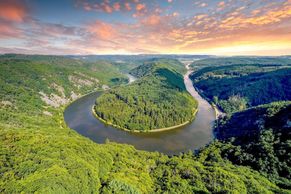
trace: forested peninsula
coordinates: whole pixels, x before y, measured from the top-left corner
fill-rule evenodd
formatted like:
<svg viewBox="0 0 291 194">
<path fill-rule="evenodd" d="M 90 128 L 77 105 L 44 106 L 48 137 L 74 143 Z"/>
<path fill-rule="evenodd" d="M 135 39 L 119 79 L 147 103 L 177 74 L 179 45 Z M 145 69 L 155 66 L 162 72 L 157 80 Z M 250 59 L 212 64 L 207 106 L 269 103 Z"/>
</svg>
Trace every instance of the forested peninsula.
<svg viewBox="0 0 291 194">
<path fill-rule="evenodd" d="M 185 71 L 182 64 L 176 60 L 163 59 L 149 61 L 132 70 L 131 74 L 139 78 L 136 82 L 107 91 L 96 100 L 96 104 L 94 108 L 97 117 L 106 123 L 125 130 L 136 131 L 147 131 L 166 130 L 186 124 L 193 119 L 197 110 L 197 102 L 187 91 L 184 84 L 183 75 L 182 75 Z"/>
</svg>

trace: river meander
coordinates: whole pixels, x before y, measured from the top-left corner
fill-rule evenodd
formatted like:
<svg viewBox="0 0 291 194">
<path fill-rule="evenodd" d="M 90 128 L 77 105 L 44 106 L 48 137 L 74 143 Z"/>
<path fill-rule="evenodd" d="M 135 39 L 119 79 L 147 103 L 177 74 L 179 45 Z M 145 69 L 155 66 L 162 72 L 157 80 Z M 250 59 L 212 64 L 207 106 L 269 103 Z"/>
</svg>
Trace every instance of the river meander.
<svg viewBox="0 0 291 194">
<path fill-rule="evenodd" d="M 177 154 L 180 152 L 197 149 L 209 143 L 213 139 L 212 127 L 215 120 L 215 113 L 210 104 L 199 95 L 193 86 L 189 76 L 191 74 L 191 70 L 189 70 L 189 65 L 186 66 L 188 70 L 184 77 L 184 82 L 188 91 L 198 102 L 198 111 L 194 120 L 190 123 L 184 126 L 174 129 L 166 131 L 151 133 L 130 133 L 107 125 L 95 118 L 92 112 L 92 106 L 94 105 L 96 98 L 103 92 L 95 92 L 80 98 L 69 105 L 64 112 L 64 118 L 68 126 L 84 136 L 89 138 L 97 143 L 104 143 L 106 139 L 116 142 L 129 144 L 134 146 L 138 149 L 150 151 L 157 151 L 169 154 Z M 134 81 L 134 77 L 130 77 L 130 81 Z"/>
</svg>

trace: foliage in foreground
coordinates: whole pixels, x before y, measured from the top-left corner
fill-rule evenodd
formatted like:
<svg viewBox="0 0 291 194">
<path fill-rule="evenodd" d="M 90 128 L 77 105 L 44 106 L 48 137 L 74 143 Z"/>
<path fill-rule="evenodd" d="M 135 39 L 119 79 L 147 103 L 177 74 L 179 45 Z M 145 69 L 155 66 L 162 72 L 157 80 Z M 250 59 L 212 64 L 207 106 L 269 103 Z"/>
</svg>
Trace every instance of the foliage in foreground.
<svg viewBox="0 0 291 194">
<path fill-rule="evenodd" d="M 200 153 L 199 157 L 196 157 L 191 154 L 182 154 L 179 156 L 169 157 L 163 154 L 138 151 L 131 146 L 111 143 L 103 145 L 98 145 L 68 129 L 55 126 L 56 127 L 47 127 L 40 130 L 27 129 L 7 130 L 1 130 L 1 168 L 0 191 L 6 193 L 18 193 L 22 192 L 29 193 L 37 192 L 42 193 L 97 193 L 101 192 L 108 193 L 118 193 L 122 192 L 127 193 L 190 193 L 194 192 L 207 193 L 252 193 L 283 192 L 276 185 L 270 182 L 257 172 L 253 171 L 246 167 L 235 166 L 219 157 L 220 151 L 215 147 L 211 147 Z"/>
</svg>

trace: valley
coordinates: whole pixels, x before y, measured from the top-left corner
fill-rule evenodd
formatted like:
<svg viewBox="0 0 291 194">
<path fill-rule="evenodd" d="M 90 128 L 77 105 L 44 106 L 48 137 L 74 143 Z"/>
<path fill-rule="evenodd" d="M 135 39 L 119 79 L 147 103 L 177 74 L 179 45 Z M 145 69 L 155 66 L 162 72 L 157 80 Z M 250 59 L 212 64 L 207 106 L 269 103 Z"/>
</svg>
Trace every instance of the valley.
<svg viewBox="0 0 291 194">
<path fill-rule="evenodd" d="M 96 99 L 105 89 L 125 87 L 135 84 L 143 77 L 146 67 L 141 64 L 150 64 L 158 59 L 139 59 L 134 68 L 132 60 L 128 66 L 120 70 L 120 66 L 111 61 L 95 60 L 89 61 L 58 56 L 2 55 L 0 59 L 1 77 L 0 81 L 1 91 L 0 130 L 0 161 L 1 167 L 0 192 L 5 193 L 75 193 L 118 193 L 122 192 L 141 193 L 221 193 L 288 193 L 290 189 L 290 120 L 290 102 L 288 86 L 290 75 L 288 62 L 273 58 L 271 67 L 262 59 L 255 59 L 264 64 L 248 64 L 239 69 L 235 63 L 227 66 L 210 67 L 212 62 L 206 63 L 203 58 L 204 67 L 199 66 L 200 60 L 194 61 L 190 66 L 192 70 L 187 72 L 183 64 L 172 63 L 173 67 L 182 74 L 189 74 L 199 94 L 194 89 L 187 76 L 179 78 L 183 85 L 198 102 L 198 110 L 194 121 L 182 127 L 167 131 L 152 133 L 129 133 L 104 124 L 94 117 L 91 111 Z M 205 96 L 210 103 L 214 103 L 228 114 L 222 115 L 215 123 L 213 136 L 212 129 L 215 119 L 215 113 L 209 103 L 198 96 Z M 254 97 L 241 92 L 260 85 L 261 90 L 269 95 L 267 100 L 260 95 Z M 264 83 L 272 83 L 283 91 L 281 96 L 271 92 L 270 87 L 265 87 L 259 82 L 263 77 Z M 250 100 L 246 105 L 236 99 L 228 100 L 228 107 L 222 103 L 232 95 L 239 95 L 239 99 L 246 98 Z M 124 73 L 138 67 L 133 71 L 137 79 L 127 78 Z M 227 85 L 225 81 L 230 78 L 241 80 Z M 244 80 L 251 81 L 251 85 L 244 84 Z M 85 96 L 73 101 L 76 97 L 71 95 Z M 270 103 L 263 105 L 249 102 Z M 227 88 L 231 93 L 222 93 Z M 212 92 L 217 95 L 217 99 L 212 97 Z M 180 82 L 173 82 L 178 88 Z M 126 86 L 130 80 L 135 81 Z M 207 90 L 208 86 L 215 89 Z M 168 60 L 162 59 L 162 64 Z"/>
<path fill-rule="evenodd" d="M 291 193 L 291 0 L 247 0 L 241 1 L 223 0 L 95 0 L 0 0 L 0 194 L 287 194 Z"/>
<path fill-rule="evenodd" d="M 95 103 L 95 99 L 99 97 L 102 93 L 98 92 L 82 97 L 68 106 L 64 113 L 64 117 L 69 127 L 75 130 L 79 133 L 89 138 L 98 143 L 104 143 L 108 139 L 111 141 L 130 144 L 139 149 L 151 151 L 157 151 L 172 155 L 187 151 L 191 149 L 196 149 L 210 142 L 213 137 L 212 132 L 212 128 L 215 119 L 214 112 L 210 104 L 202 98 L 199 95 L 195 90 L 189 77 L 189 75 L 192 71 L 188 69 L 189 65 L 186 66 L 187 71 L 184 76 L 184 83 L 188 92 L 197 100 L 198 106 L 196 118 L 192 121 L 183 126 L 175 127 L 168 130 L 161 130 L 152 132 L 152 131 L 144 133 L 138 133 L 124 132 L 118 129 L 113 126 L 107 125 L 95 118 L 91 113 L 92 107 Z M 136 78 L 129 74 L 127 74 L 133 82 Z"/>
<path fill-rule="evenodd" d="M 97 118 L 108 124 L 123 130 L 135 132 L 162 131 L 168 130 L 188 124 L 195 117 L 197 110 L 197 102 L 188 93 L 184 85 L 183 76 L 180 72 L 184 72 L 183 65 L 177 61 L 171 60 L 155 60 L 155 61 L 144 64 L 132 70 L 131 73 L 139 79 L 131 84 L 110 90 L 97 98 L 95 107 L 94 108 Z"/>
</svg>

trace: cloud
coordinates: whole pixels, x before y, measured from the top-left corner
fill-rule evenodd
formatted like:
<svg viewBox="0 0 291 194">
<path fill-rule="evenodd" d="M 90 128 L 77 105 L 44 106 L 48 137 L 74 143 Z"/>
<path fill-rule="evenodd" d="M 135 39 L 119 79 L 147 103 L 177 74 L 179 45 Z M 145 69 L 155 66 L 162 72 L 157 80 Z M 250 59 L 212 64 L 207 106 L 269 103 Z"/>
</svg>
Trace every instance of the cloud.
<svg viewBox="0 0 291 194">
<path fill-rule="evenodd" d="M 120 11 L 121 6 L 119 2 L 117 2 L 113 4 L 113 7 L 115 11 Z"/>
<path fill-rule="evenodd" d="M 27 7 L 24 3 L 23 1 L 14 0 L 8 1 L 0 0 L 0 39 L 9 39 L 14 38 L 12 39 L 20 38 L 22 34 L 22 32 L 20 28 L 19 29 L 19 24 L 23 23 L 28 17 L 28 11 Z"/>
<path fill-rule="evenodd" d="M 132 10 L 132 7 L 136 7 L 134 8 L 139 12 L 146 9 L 146 4 L 144 3 L 140 3 L 140 1 L 138 0 L 133 0 L 113 1 L 105 0 L 97 1 L 81 0 L 77 0 L 76 5 L 77 7 L 82 8 L 86 11 L 98 11 L 107 13 L 111 13 L 115 11 L 123 11 L 128 12 Z"/>
<path fill-rule="evenodd" d="M 146 17 L 146 18 L 142 20 L 142 24 L 146 26 L 151 26 L 160 24 L 161 20 L 161 17 L 158 15 L 152 15 L 148 17 Z"/>
<path fill-rule="evenodd" d="M 143 16 L 146 14 L 154 12 L 154 10 L 159 10 L 159 6 L 155 6 L 157 5 L 155 1 L 133 0 L 124 0 L 120 1 L 112 0 L 111 1 L 107 0 L 96 1 L 84 0 L 77 0 L 76 5 L 76 6 L 85 10 L 86 11 L 95 11 L 107 13 L 119 12 L 120 11 L 124 12 L 128 12 L 135 18 Z M 149 10 L 147 6 L 147 5 L 150 5 Z"/>
<path fill-rule="evenodd" d="M 134 16 L 134 18 L 129 18 L 130 22 L 126 21 L 120 21 L 118 16 L 113 20 L 102 20 L 101 17 L 92 21 L 88 21 L 76 26 L 61 24 L 48 23 L 35 19 L 27 20 L 27 12 L 13 16 L 0 16 L 0 38 L 5 40 L 9 37 L 18 37 L 24 44 L 15 46 L 15 51 L 30 52 L 28 47 L 37 52 L 52 54 L 51 52 L 71 54 L 77 53 L 86 54 L 130 53 L 214 53 L 231 53 L 235 50 L 242 53 L 253 52 L 260 49 L 260 53 L 265 53 L 270 49 L 266 46 L 274 45 L 278 52 L 283 48 L 290 51 L 291 49 L 291 36 L 290 32 L 291 26 L 291 1 L 269 1 L 265 0 L 258 3 L 248 1 L 238 2 L 228 0 L 215 2 L 211 1 L 197 1 L 188 8 L 187 11 L 182 11 L 169 4 L 165 3 L 168 7 L 160 6 L 153 1 L 133 0 L 116 1 L 112 0 L 94 1 L 83 0 L 79 2 L 79 7 L 88 11 L 93 11 L 104 12 L 106 17 L 108 13 L 119 12 L 123 12 L 113 14 L 112 17 L 119 14 L 125 17 L 129 17 Z M 12 49 L 2 45 L 0 51 Z M 218 8 L 224 8 L 220 12 Z"/>
<path fill-rule="evenodd" d="M 0 21 L 0 39 L 17 38 L 19 38 L 21 35 L 21 31 L 16 27 L 15 26 L 15 25 L 8 22 L 2 21 Z"/>
<path fill-rule="evenodd" d="M 285 3 L 282 6 L 276 7 L 272 9 L 261 9 L 260 11 L 254 10 L 256 11 L 252 11 L 252 15 L 238 14 L 233 14 L 232 12 L 232 16 L 224 18 L 221 22 L 220 28 L 225 28 L 229 29 L 236 28 L 246 28 L 252 26 L 261 26 L 270 24 L 274 23 L 278 23 L 286 19 L 291 18 L 291 4 Z M 260 13 L 260 15 L 257 14 Z"/>
<path fill-rule="evenodd" d="M 140 4 L 142 3 L 136 5 L 136 11 L 142 11 L 146 9 L 146 5 L 144 4 Z"/>
<path fill-rule="evenodd" d="M 131 11 L 131 6 L 129 2 L 125 2 L 124 5 L 125 10 L 127 11 Z"/>
<path fill-rule="evenodd" d="M 225 2 L 223 1 L 222 1 L 218 3 L 218 7 L 224 7 L 225 6 Z"/>
<path fill-rule="evenodd" d="M 35 37 L 39 37 L 40 36 L 49 38 L 53 39 L 57 38 L 72 37 L 78 37 L 83 35 L 83 29 L 78 27 L 72 26 L 67 26 L 62 24 L 46 23 L 41 22 L 36 20 L 31 20 L 28 24 L 27 22 L 28 27 L 30 30 L 25 32 L 29 32 L 27 35 L 27 36 L 32 35 Z"/>
<path fill-rule="evenodd" d="M 15 0 L 11 0 L 7 1 L 3 0 L 0 0 L 0 18 L 3 20 L 15 22 L 22 22 L 27 15 L 27 8 L 23 2 L 24 1 Z"/>
<path fill-rule="evenodd" d="M 202 3 L 198 6 L 201 7 L 205 7 L 209 4 L 205 3 Z"/>
<path fill-rule="evenodd" d="M 111 24 L 103 22 L 98 20 L 94 23 L 89 25 L 87 29 L 87 30 L 95 35 L 100 39 L 105 40 L 114 39 L 117 33 L 117 32 Z"/>
<path fill-rule="evenodd" d="M 116 10 L 113 4 L 111 5 L 109 1 L 105 0 L 100 2 L 101 1 L 94 2 L 83 0 L 77 0 L 76 5 L 77 7 L 81 7 L 82 8 L 86 11 L 99 11 L 108 13 L 112 13 L 114 11 L 118 11 L 120 10 Z"/>
</svg>

